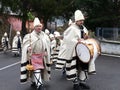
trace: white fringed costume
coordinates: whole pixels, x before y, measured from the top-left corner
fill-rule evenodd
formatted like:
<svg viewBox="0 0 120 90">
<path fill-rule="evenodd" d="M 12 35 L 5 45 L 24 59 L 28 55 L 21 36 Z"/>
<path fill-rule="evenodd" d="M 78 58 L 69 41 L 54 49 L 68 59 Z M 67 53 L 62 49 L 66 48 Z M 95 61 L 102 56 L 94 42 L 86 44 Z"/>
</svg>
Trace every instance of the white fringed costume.
<svg viewBox="0 0 120 90">
<path fill-rule="evenodd" d="M 12 53 L 15 54 L 19 55 L 21 51 L 22 45 L 22 40 L 21 36 L 19 36 L 15 35 L 13 39 L 12 46 Z"/>
<path fill-rule="evenodd" d="M 29 59 L 28 54 L 28 48 L 30 45 L 30 43 L 33 51 L 31 52 L 38 53 L 39 53 L 43 51 L 47 51 L 47 56 L 44 56 L 44 64 L 45 68 L 42 70 L 40 72 L 42 79 L 46 81 L 49 81 L 50 77 L 50 41 L 48 36 L 42 31 L 39 33 L 39 35 L 34 31 L 30 34 L 28 34 L 24 37 L 23 42 L 22 52 L 21 65 L 21 74 L 20 79 L 21 83 L 25 83 L 28 79 L 28 72 L 26 68 L 26 66 L 28 62 L 28 57 Z M 37 73 L 39 70 L 36 70 Z"/>
<path fill-rule="evenodd" d="M 72 80 L 76 78 L 78 74 L 77 75 L 77 70 L 76 66 L 77 64 L 77 60 L 75 48 L 77 43 L 78 43 L 78 38 L 79 40 L 82 36 L 82 32 L 81 34 L 82 29 L 79 28 L 76 24 L 72 24 L 64 33 L 63 42 L 60 47 L 60 51 L 58 57 L 57 63 L 56 65 L 56 69 L 62 69 L 66 63 L 66 70 L 67 78 L 68 80 Z M 87 70 L 94 71 L 95 71 L 95 66 L 94 62 L 96 60 L 91 61 L 93 62 L 90 62 L 88 67 L 91 68 Z M 83 71 L 81 71 L 80 74 L 80 79 L 83 80 L 87 79 L 87 76 L 85 76 L 85 72 Z M 83 26 L 83 29 L 84 33 L 88 33 L 87 29 Z"/>
<path fill-rule="evenodd" d="M 4 51 L 5 51 L 11 48 L 10 46 L 9 39 L 6 32 L 5 31 L 3 38 L 2 36 L 1 42 L 3 50 Z"/>
</svg>

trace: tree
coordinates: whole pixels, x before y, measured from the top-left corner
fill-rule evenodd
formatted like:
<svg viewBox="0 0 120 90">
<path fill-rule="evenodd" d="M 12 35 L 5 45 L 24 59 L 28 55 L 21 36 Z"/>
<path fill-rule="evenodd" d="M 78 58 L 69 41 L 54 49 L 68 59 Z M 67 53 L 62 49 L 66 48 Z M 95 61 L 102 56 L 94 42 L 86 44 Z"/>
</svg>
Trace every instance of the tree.
<svg viewBox="0 0 120 90">
<path fill-rule="evenodd" d="M 67 20 L 73 16 L 76 9 L 80 9 L 84 13 L 86 18 L 85 23 L 88 27 L 92 29 L 92 28 L 95 29 L 95 27 L 101 26 L 102 27 L 119 27 L 120 19 L 120 14 L 119 16 L 120 10 L 120 0 L 0 0 L 2 7 L 1 6 L 0 12 L 3 12 L 5 9 L 5 7 L 10 7 L 12 11 L 21 13 L 19 14 L 23 21 L 23 28 L 24 34 L 28 33 L 25 31 L 25 21 L 28 19 L 27 14 L 28 12 L 32 12 L 34 15 L 39 17 L 43 22 L 46 29 L 46 25 L 47 21 L 49 21 L 53 20 L 53 18 L 61 16 Z"/>
<path fill-rule="evenodd" d="M 5 7 L 10 7 L 10 8 L 12 11 L 17 13 L 19 9 L 20 13 L 20 17 L 22 18 L 23 22 L 23 28 L 24 32 L 23 34 L 27 33 L 26 32 L 25 27 L 25 22 L 27 19 L 27 13 L 30 12 L 34 13 L 34 15 L 40 17 L 38 18 L 43 19 L 43 20 L 46 28 L 46 24 L 49 19 L 50 22 L 53 18 L 54 17 L 62 16 L 63 17 L 67 19 L 68 19 L 72 16 L 74 9 L 74 1 L 76 0 L 0 0 L 0 1 L 2 5 L 2 7 L 0 11 L 3 12 Z"/>
<path fill-rule="evenodd" d="M 87 12 L 87 16 L 86 23 L 89 27 L 95 29 L 95 27 L 119 27 L 120 23 L 119 25 L 120 21 L 120 14 L 119 16 L 120 10 L 120 0 L 83 0 L 85 1 L 81 0 L 77 0 L 76 3 L 76 5 L 77 7 L 85 12 Z"/>
</svg>

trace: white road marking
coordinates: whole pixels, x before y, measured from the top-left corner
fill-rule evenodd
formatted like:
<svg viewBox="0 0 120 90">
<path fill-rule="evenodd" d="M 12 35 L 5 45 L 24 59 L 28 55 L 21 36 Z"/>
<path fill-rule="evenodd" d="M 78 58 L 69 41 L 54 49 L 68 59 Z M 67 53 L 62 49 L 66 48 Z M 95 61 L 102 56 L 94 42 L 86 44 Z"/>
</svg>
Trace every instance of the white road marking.
<svg viewBox="0 0 120 90">
<path fill-rule="evenodd" d="M 116 55 L 106 54 L 102 54 L 102 55 L 114 57 L 120 57 L 120 55 Z"/>
<path fill-rule="evenodd" d="M 1 68 L 0 67 L 0 71 L 1 71 L 8 68 L 16 65 L 20 63 L 20 61 L 15 63 L 14 63 Z M 117 55 L 119 56 L 115 55 L 103 54 L 102 55 L 115 57 L 120 57 L 119 55 Z"/>
<path fill-rule="evenodd" d="M 0 71 L 8 68 L 16 65 L 20 63 L 20 61 L 15 63 L 14 63 L 1 68 L 0 67 Z"/>
</svg>

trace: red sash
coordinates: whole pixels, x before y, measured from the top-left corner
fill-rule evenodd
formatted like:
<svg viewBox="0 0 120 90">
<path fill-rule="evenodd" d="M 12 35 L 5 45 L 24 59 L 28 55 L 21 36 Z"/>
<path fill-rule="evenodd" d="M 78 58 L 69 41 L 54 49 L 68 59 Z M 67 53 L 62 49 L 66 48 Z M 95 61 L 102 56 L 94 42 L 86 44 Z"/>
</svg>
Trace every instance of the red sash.
<svg viewBox="0 0 120 90">
<path fill-rule="evenodd" d="M 44 58 L 44 54 L 42 53 L 40 54 L 32 54 L 31 58 L 31 62 L 33 66 L 34 70 L 39 69 L 44 69 L 44 65 L 43 62 Z"/>
</svg>

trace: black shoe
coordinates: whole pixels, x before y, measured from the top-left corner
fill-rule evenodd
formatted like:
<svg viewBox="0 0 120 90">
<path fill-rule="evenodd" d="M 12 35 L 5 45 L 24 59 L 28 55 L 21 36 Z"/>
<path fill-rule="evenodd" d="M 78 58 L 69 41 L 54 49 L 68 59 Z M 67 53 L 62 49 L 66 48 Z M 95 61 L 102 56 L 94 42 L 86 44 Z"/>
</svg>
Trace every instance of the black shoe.
<svg viewBox="0 0 120 90">
<path fill-rule="evenodd" d="M 36 83 L 34 82 L 32 82 L 31 87 L 36 87 Z"/>
<path fill-rule="evenodd" d="M 73 80 L 73 89 L 75 90 L 79 90 L 79 79 L 77 78 Z"/>
<path fill-rule="evenodd" d="M 39 86 L 37 90 L 44 90 L 44 88 L 43 84 Z"/>
<path fill-rule="evenodd" d="M 79 83 L 80 87 L 84 89 L 90 89 L 90 86 L 86 85 L 88 84 L 83 83 Z"/>
<path fill-rule="evenodd" d="M 13 55 L 16 57 L 16 54 Z"/>
<path fill-rule="evenodd" d="M 73 87 L 74 90 L 79 90 L 79 84 L 74 84 Z"/>
</svg>

